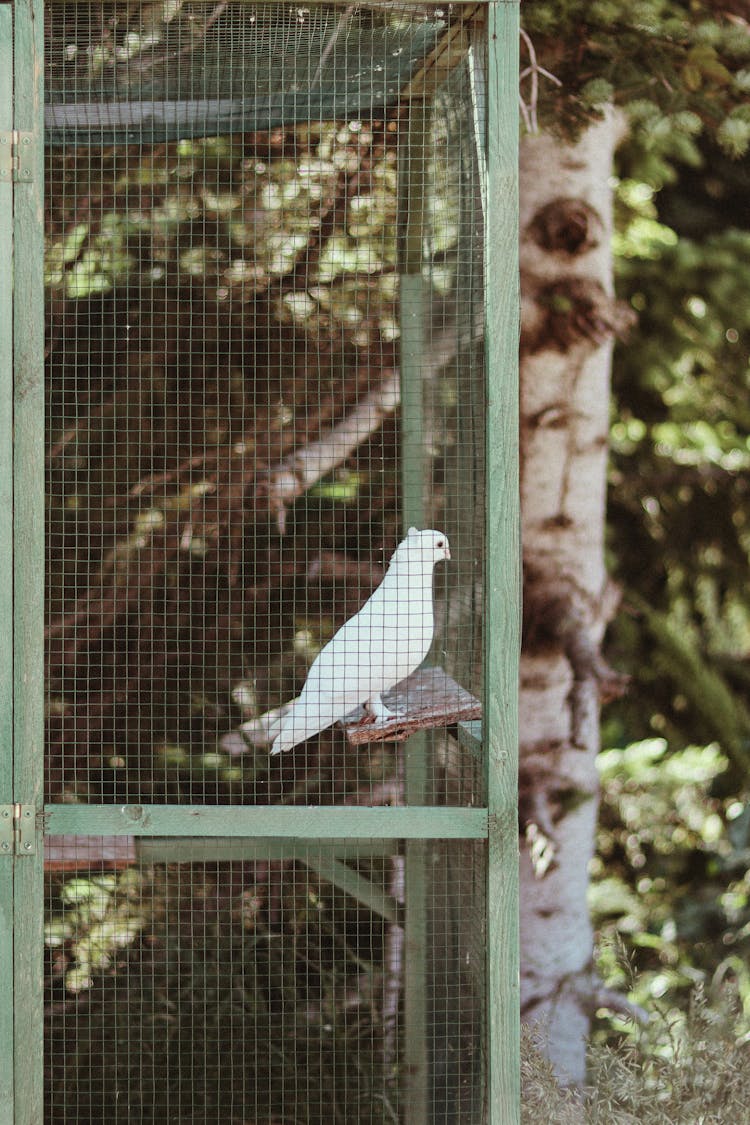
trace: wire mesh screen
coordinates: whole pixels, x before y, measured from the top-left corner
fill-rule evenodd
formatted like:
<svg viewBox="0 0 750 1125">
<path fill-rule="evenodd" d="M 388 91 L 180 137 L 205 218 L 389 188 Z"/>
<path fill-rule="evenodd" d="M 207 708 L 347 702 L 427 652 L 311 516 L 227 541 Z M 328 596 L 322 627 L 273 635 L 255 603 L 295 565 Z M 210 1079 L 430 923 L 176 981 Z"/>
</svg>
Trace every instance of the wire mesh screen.
<svg viewBox="0 0 750 1125">
<path fill-rule="evenodd" d="M 174 863 L 152 863 L 145 841 L 140 863 L 104 870 L 99 865 L 48 874 L 46 1013 L 47 1017 L 47 1119 L 52 1122 L 134 1122 L 373 1123 L 411 1122 L 400 1077 L 422 1047 L 403 1036 L 404 862 L 391 841 L 353 841 L 337 848 L 325 842 L 300 846 L 239 843 L 233 859 L 207 841 L 174 840 Z M 439 865 L 428 895 L 431 929 L 425 949 L 423 990 L 430 999 L 425 1046 L 433 1072 L 432 1121 L 481 1121 L 482 1108 L 481 1016 L 484 985 L 481 934 L 476 935 L 470 954 L 458 957 L 459 933 L 474 923 L 469 911 L 457 911 L 454 885 L 448 902 L 447 878 L 464 892 L 464 904 L 482 892 L 481 846 L 431 845 Z M 349 875 L 345 890 L 335 884 L 343 869 Z"/>
<path fill-rule="evenodd" d="M 87 135 L 95 142 L 125 139 L 123 132 L 138 140 L 153 141 L 274 127 L 312 120 L 346 119 L 397 102 L 404 85 L 436 45 L 448 22 L 445 9 L 400 12 L 398 4 L 383 8 L 352 5 L 348 7 L 229 3 L 208 4 L 168 0 L 150 7 L 118 4 L 52 4 L 49 9 L 47 122 L 49 139 L 65 141 L 75 129 L 79 142 Z"/>
<path fill-rule="evenodd" d="M 481 203 L 476 147 L 476 110 L 464 38 L 459 40 L 454 68 L 427 114 L 415 114 L 407 96 L 366 116 L 158 143 L 82 143 L 74 124 L 49 149 L 47 190 L 48 396 L 48 799 L 73 801 L 389 803 L 399 800 L 402 751 L 394 742 L 366 742 L 353 751 L 339 725 L 276 759 L 268 753 L 283 706 L 297 695 L 318 652 L 382 581 L 406 519 L 448 535 L 453 557 L 434 566 L 436 636 L 427 661 L 454 677 L 420 684 L 390 708 L 419 714 L 429 727 L 477 713 L 458 687 L 480 695 L 482 530 Z M 150 7 L 152 27 L 139 8 L 77 4 L 50 6 L 48 71 L 51 96 L 71 114 L 101 95 L 104 81 L 130 97 L 135 75 L 162 73 L 162 91 L 188 80 L 218 98 L 250 42 L 255 11 L 260 29 L 254 52 L 270 51 L 293 14 L 245 5 Z M 365 57 L 364 24 L 387 36 L 426 22 L 389 8 L 387 15 L 315 10 L 308 43 L 299 71 L 287 55 L 276 60 L 288 89 L 309 79 L 310 54 L 326 26 L 330 58 Z M 429 756 L 433 800 L 483 804 L 482 779 L 472 757 L 438 737 Z M 351 672 L 367 680 L 375 652 L 366 651 Z M 404 595 L 391 613 L 399 645 L 398 616 L 410 600 Z M 200 62 L 220 52 L 229 72 Z M 240 76 L 252 91 L 254 53 Z"/>
<path fill-rule="evenodd" d="M 50 3 L 46 18 L 47 566 L 47 801 L 56 805 L 486 806 L 485 767 L 471 723 L 481 715 L 484 490 L 483 229 L 480 147 L 483 111 L 476 10 L 470 6 L 312 6 L 166 0 L 158 5 Z M 47 1102 L 51 1121 L 405 1122 L 481 1121 L 483 1111 L 484 846 L 472 841 L 206 839 L 195 835 L 186 812 L 174 838 L 74 836 L 48 840 Z"/>
</svg>

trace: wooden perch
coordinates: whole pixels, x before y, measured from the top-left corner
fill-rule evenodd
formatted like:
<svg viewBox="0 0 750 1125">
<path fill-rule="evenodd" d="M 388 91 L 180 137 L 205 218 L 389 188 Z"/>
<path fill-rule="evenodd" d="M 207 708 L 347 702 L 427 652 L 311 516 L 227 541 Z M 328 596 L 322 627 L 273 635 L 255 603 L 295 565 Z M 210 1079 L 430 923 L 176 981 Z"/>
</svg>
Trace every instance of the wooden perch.
<svg viewBox="0 0 750 1125">
<path fill-rule="evenodd" d="M 357 745 L 378 741 L 403 741 L 417 731 L 452 725 L 460 721 L 482 718 L 481 703 L 439 668 L 424 668 L 416 671 L 384 696 L 387 706 L 398 713 L 391 718 L 378 721 L 346 720 L 342 722 L 350 745 Z"/>
</svg>

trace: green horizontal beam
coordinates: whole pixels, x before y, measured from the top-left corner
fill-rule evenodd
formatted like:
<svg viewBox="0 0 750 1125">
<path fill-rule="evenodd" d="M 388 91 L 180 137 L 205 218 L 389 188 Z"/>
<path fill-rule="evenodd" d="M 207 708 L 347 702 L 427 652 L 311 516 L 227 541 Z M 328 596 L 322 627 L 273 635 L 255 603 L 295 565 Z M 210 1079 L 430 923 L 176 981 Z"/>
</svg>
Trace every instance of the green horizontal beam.
<svg viewBox="0 0 750 1125">
<path fill-rule="evenodd" d="M 215 806 L 113 805 L 45 805 L 45 831 L 54 835 L 87 835 L 280 837 L 300 839 L 363 839 L 372 838 L 419 839 L 480 839 L 488 836 L 487 810 L 482 808 L 428 807 Z"/>
</svg>

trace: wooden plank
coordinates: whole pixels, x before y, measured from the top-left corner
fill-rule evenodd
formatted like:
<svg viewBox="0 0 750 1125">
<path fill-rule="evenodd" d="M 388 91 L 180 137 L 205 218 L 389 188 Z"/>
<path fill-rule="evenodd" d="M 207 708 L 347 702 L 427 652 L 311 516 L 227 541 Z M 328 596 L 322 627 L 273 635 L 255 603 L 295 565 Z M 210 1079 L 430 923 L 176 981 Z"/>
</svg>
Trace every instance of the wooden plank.
<svg viewBox="0 0 750 1125">
<path fill-rule="evenodd" d="M 118 869 L 138 863 L 212 863 L 305 858 L 307 848 L 295 840 L 283 839 L 255 839 L 212 837 L 198 839 L 121 836 L 49 835 L 44 839 L 44 867 L 46 872 L 99 868 Z M 387 841 L 366 841 L 359 844 L 319 841 L 314 844 L 317 856 L 327 863 L 339 860 L 386 856 L 397 853 L 397 845 Z"/>
<path fill-rule="evenodd" d="M 31 169 L 31 181 L 14 184 L 14 602 L 14 800 L 40 810 L 43 797 L 43 602 L 44 580 L 43 534 L 44 514 L 44 310 L 43 275 L 44 237 L 43 190 L 43 6 L 40 0 L 14 0 L 14 128 L 34 135 L 26 159 Z M 37 853 L 19 857 L 15 863 L 14 912 L 15 1032 L 15 1125 L 36 1125 L 43 1120 L 43 862 L 40 833 Z"/>
<path fill-rule="evenodd" d="M 13 728 L 12 577 L 12 419 L 12 299 L 13 287 L 7 272 L 12 268 L 12 186 L 9 180 L 0 182 L 0 260 L 5 264 L 6 278 L 0 285 L 0 626 L 2 633 L 0 644 L 0 804 L 9 805 L 13 799 Z M 13 859 L 0 854 L 0 1125 L 11 1125 L 14 1119 L 13 1066 Z M 0 4 L 0 131 L 10 130 L 12 126 L 13 91 L 12 87 L 13 65 L 12 6 Z"/>
<path fill-rule="evenodd" d="M 309 851 L 300 853 L 299 858 L 307 867 L 316 872 L 319 876 L 337 887 L 390 922 L 398 922 L 400 915 L 400 905 L 392 896 L 340 860 L 317 853 L 317 846 L 313 845 Z"/>
<path fill-rule="evenodd" d="M 357 745 L 382 740 L 397 742 L 405 740 L 417 731 L 454 725 L 459 722 L 480 718 L 482 713 L 481 703 L 439 668 L 425 668 L 417 671 L 386 694 L 385 701 L 390 708 L 398 713 L 394 717 L 376 721 L 353 721 L 343 724 L 350 744 Z"/>
<path fill-rule="evenodd" d="M 518 71 L 519 3 L 502 1 L 488 4 L 486 139 L 487 207 L 485 221 L 486 285 L 487 438 L 486 445 L 487 506 L 485 600 L 485 702 L 483 726 L 487 757 L 490 826 L 487 885 L 488 921 L 487 961 L 488 987 L 488 1125 L 508 1125 L 520 1121 L 520 1024 L 517 801 L 518 797 L 518 666 L 520 643 L 520 539 L 518 433 L 518 346 L 519 324 L 518 259 Z"/>
<path fill-rule="evenodd" d="M 89 836 L 52 835 L 44 837 L 44 871 L 71 871 L 80 869 L 105 868 L 116 869 L 130 866 L 137 861 L 135 836 Z"/>
<path fill-rule="evenodd" d="M 481 760 L 484 758 L 482 736 L 482 725 L 481 720 L 475 719 L 464 722 L 460 722 L 456 725 L 454 733 L 457 740 L 462 747 L 467 750 L 475 757 Z"/>
<path fill-rule="evenodd" d="M 182 837 L 169 838 L 140 836 L 135 840 L 137 860 L 141 864 L 160 863 L 201 863 L 282 860 L 303 858 L 310 846 L 311 841 L 299 841 L 294 838 L 256 838 L 206 837 L 193 839 Z M 317 856 L 339 860 L 389 856 L 398 853 L 398 842 L 390 840 L 331 841 L 316 839 L 314 845 Z"/>
<path fill-rule="evenodd" d="M 0 260 L 3 264 L 4 276 L 0 288 L 0 625 L 2 632 L 0 643 L 0 802 L 7 803 L 12 799 L 12 710 L 13 691 L 12 668 L 12 617 L 13 595 L 12 581 L 13 507 L 12 443 L 13 431 L 13 358 L 12 352 L 13 304 L 12 266 L 13 262 L 13 225 L 12 184 L 10 179 L 0 179 Z M 12 7 L 0 4 L 0 132 L 10 133 L 12 123 L 13 103 L 12 86 Z"/>
<path fill-rule="evenodd" d="M 113 835 L 199 837 L 209 836 L 240 837 L 291 837 L 303 841 L 322 839 L 409 839 L 486 838 L 488 825 L 486 809 L 450 807 L 256 806 L 205 806 L 48 804 L 44 809 L 46 828 L 52 835 Z"/>
<path fill-rule="evenodd" d="M 465 56 L 471 42 L 471 24 L 479 26 L 484 17 L 485 3 L 473 3 L 469 0 L 462 0 L 464 6 L 460 11 L 460 17 L 454 18 L 434 50 L 427 56 L 417 72 L 402 92 L 403 98 L 429 98 L 446 78 L 450 72 Z"/>
</svg>

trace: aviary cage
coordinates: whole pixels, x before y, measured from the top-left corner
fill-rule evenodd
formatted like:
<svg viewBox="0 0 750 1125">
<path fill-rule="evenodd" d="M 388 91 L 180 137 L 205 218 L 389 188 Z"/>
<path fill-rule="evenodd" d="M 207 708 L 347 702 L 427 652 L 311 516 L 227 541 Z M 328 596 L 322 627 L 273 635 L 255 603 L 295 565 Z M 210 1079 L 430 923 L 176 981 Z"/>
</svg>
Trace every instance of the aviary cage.
<svg viewBox="0 0 750 1125">
<path fill-rule="evenodd" d="M 516 422 L 516 226 L 517 6 L 507 2 L 324 4 L 167 0 L 151 3 L 16 0 L 0 4 L 0 247 L 7 281 L 0 288 L 0 596 L 5 624 L 0 675 L 0 1122 L 394 1123 L 509 1122 L 518 1119 L 515 713 L 519 611 Z M 280 707 L 296 695 L 317 652 L 380 582 L 388 558 L 409 526 L 438 528 L 450 540 L 452 560 L 435 571 L 436 636 L 426 664 L 389 696 L 397 718 L 368 724 L 357 714 L 276 758 L 268 753 Z"/>
</svg>

